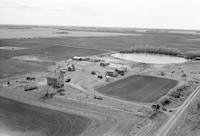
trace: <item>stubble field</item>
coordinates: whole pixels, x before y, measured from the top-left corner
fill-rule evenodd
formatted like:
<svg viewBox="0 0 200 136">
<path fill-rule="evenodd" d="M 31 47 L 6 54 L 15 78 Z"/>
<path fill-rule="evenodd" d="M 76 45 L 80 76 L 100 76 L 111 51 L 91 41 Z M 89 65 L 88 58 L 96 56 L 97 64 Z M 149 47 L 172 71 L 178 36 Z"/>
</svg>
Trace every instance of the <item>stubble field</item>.
<svg viewBox="0 0 200 136">
<path fill-rule="evenodd" d="M 80 116 L 73 114 L 69 114 L 56 111 L 37 107 L 7 99 L 2 97 L 0 97 L 0 125 L 1 135 L 8 135 L 23 136 L 27 135 L 29 136 L 33 135 L 42 136 L 69 136 L 74 135 L 72 136 L 78 135 L 84 131 L 91 122 L 91 120 L 85 117 Z"/>
<path fill-rule="evenodd" d="M 177 81 L 169 79 L 155 77 L 149 76 L 138 75 L 134 75 L 118 81 L 114 82 L 103 87 L 98 88 L 97 91 L 104 94 L 109 95 L 109 96 L 119 98 L 130 101 L 143 102 L 154 102 L 164 95 L 172 88 L 176 86 L 177 82 Z"/>
</svg>

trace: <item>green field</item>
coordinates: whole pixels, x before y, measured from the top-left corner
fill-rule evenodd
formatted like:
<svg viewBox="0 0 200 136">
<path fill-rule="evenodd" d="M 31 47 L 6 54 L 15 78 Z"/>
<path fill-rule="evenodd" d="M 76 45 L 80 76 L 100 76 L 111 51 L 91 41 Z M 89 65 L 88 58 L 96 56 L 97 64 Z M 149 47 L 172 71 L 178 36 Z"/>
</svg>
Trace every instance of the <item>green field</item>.
<svg viewBox="0 0 200 136">
<path fill-rule="evenodd" d="M 134 75 L 121 80 L 116 81 L 103 87 L 98 88 L 97 91 L 103 94 L 113 97 L 123 99 L 129 101 L 145 102 L 150 103 L 148 102 L 153 102 L 157 101 L 160 97 L 164 95 L 172 88 L 176 86 L 177 82 L 178 81 L 163 78 L 159 78 L 150 76 Z"/>
</svg>

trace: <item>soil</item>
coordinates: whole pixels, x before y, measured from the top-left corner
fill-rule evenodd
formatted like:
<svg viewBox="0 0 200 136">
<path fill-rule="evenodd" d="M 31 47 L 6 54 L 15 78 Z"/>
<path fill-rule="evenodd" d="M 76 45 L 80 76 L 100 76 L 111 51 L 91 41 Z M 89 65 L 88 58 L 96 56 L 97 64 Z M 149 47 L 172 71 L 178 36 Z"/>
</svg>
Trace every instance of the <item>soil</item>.
<svg viewBox="0 0 200 136">
<path fill-rule="evenodd" d="M 38 134 L 42 136 L 47 136 L 45 135 L 52 136 L 58 135 L 60 136 L 73 135 L 77 135 L 81 133 L 90 125 L 91 121 L 90 119 L 76 115 L 64 113 L 57 111 L 33 106 L 19 102 L 1 97 L 0 98 L 0 107 L 1 105 L 0 114 L 0 123 L 1 133 L 2 135 L 2 130 L 5 135 L 17 135 L 21 134 L 22 135 L 26 134 L 27 135 Z"/>
<path fill-rule="evenodd" d="M 130 101 L 145 102 L 154 102 L 158 100 L 161 96 L 163 96 L 168 93 L 169 90 L 177 85 L 177 81 L 173 80 L 155 77 L 149 76 L 138 75 L 134 75 L 126 78 L 107 85 L 103 87 L 98 88 L 97 91 L 99 91 L 101 93 L 108 95 L 112 97 L 118 97 L 122 99 Z"/>
</svg>

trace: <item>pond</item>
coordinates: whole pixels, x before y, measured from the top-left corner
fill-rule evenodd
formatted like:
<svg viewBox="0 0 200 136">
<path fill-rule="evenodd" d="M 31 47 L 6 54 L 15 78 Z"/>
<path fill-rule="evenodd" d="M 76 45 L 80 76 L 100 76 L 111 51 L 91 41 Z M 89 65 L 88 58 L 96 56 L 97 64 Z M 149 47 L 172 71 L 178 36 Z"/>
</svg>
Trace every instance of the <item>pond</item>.
<svg viewBox="0 0 200 136">
<path fill-rule="evenodd" d="M 183 63 L 187 61 L 185 58 L 172 56 L 164 55 L 157 54 L 141 53 L 123 54 L 125 53 L 116 53 L 111 55 L 113 57 L 127 60 L 132 61 L 144 63 L 155 64 L 166 64 L 179 63 Z"/>
</svg>

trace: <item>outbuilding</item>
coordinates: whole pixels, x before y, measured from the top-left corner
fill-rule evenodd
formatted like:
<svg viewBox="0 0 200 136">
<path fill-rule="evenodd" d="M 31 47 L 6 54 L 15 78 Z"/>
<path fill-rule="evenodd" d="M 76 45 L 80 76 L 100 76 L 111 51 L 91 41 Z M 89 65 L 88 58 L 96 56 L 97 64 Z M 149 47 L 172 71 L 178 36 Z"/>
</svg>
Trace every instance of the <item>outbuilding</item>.
<svg viewBox="0 0 200 136">
<path fill-rule="evenodd" d="M 102 62 L 101 61 L 100 66 L 105 67 L 109 65 L 109 63 Z"/>
<path fill-rule="evenodd" d="M 47 85 L 50 86 L 55 87 L 53 88 L 60 87 L 64 86 L 64 73 L 61 71 L 53 73 L 52 73 L 47 76 Z"/>
<path fill-rule="evenodd" d="M 118 73 L 115 71 L 107 71 L 105 76 L 116 77 L 118 76 Z"/>
<path fill-rule="evenodd" d="M 123 76 L 125 73 L 126 71 L 127 73 L 127 68 L 119 68 L 114 70 L 119 74 Z"/>
</svg>

